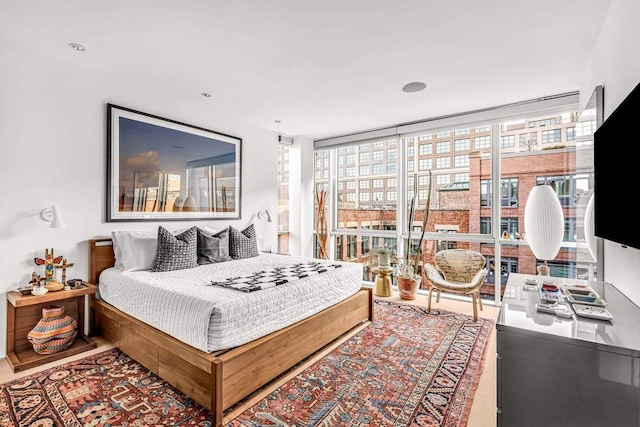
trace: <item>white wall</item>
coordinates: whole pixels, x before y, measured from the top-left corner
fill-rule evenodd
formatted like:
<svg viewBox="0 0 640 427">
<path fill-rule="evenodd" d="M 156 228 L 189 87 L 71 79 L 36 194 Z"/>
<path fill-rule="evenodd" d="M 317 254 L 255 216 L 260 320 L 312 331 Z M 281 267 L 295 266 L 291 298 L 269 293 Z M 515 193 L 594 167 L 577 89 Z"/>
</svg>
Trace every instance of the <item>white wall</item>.
<svg viewBox="0 0 640 427">
<path fill-rule="evenodd" d="M 310 138 L 302 137 L 296 137 L 294 144 L 290 147 L 289 160 L 290 192 L 289 247 L 291 255 L 312 257 L 314 240 L 313 236 L 314 224 L 314 161 L 313 142 Z"/>
<path fill-rule="evenodd" d="M 69 61 L 0 44 L 2 63 L 0 70 L 0 264 L 0 297 L 4 301 L 6 292 L 27 284 L 32 271 L 43 272 L 33 261 L 33 257 L 42 257 L 45 248 L 55 248 L 55 255 L 63 255 L 76 266 L 68 271 L 68 278 L 88 278 L 87 239 L 107 235 L 113 230 L 156 230 L 159 224 L 172 230 L 192 225 L 206 225 L 218 229 L 231 224 L 239 229 L 254 221 L 259 238 L 263 239 L 265 247 L 277 247 L 277 224 L 256 219 L 257 210 L 269 209 L 273 217 L 277 219 L 277 134 L 256 128 L 212 114 L 195 87 L 183 100 L 177 94 L 164 94 L 162 82 L 139 75 L 139 82 L 131 84 L 130 75 L 123 75 L 114 70 L 69 65 Z M 105 223 L 106 151 L 106 106 L 108 102 L 240 137 L 243 141 L 242 220 L 235 221 L 213 221 L 146 223 Z M 39 211 L 53 204 L 59 205 L 68 229 L 52 229 L 39 218 Z M 3 301 L 0 307 L 0 357 L 5 356 L 6 306 Z"/>
<path fill-rule="evenodd" d="M 613 0 L 588 64 L 580 86 L 581 108 L 587 102 L 594 88 L 598 85 L 604 85 L 604 115 L 605 119 L 640 81 L 640 51 L 637 44 L 640 39 L 640 26 L 637 21 L 640 16 L 640 0 Z M 605 240 L 604 251 L 604 280 L 613 283 L 633 301 L 640 306 L 640 284 L 637 279 L 640 275 L 640 251 L 632 248 L 623 248 L 618 244 Z"/>
</svg>

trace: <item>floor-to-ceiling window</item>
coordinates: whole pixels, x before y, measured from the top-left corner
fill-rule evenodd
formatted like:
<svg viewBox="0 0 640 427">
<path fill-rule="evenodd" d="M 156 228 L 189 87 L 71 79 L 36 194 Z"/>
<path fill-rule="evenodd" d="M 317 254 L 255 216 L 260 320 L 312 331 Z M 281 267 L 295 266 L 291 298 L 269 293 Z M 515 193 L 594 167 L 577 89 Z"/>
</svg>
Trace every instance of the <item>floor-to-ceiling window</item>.
<svg viewBox="0 0 640 427">
<path fill-rule="evenodd" d="M 551 114 L 522 114 L 519 118 L 500 122 L 500 160 L 501 164 L 500 207 L 501 228 L 500 233 L 501 266 L 500 271 L 502 277 L 513 271 L 535 275 L 537 266 L 544 260 L 538 260 L 527 245 L 524 233 L 524 208 L 531 189 L 537 185 L 548 184 L 554 189 L 563 208 L 565 227 L 563 244 L 556 258 L 549 263 L 552 276 L 585 279 L 595 277 L 595 260 L 591 259 L 585 244 L 583 221 L 585 208 L 593 189 L 593 148 L 585 134 L 577 139 L 575 130 L 578 120 L 577 106 L 570 105 Z M 489 256 L 490 280 L 494 278 L 497 270 L 493 258 Z M 486 222 L 489 212 L 486 205 L 481 207 L 481 215 Z M 494 244 L 483 245 L 483 253 L 491 254 Z M 491 182 L 490 173 L 480 177 L 485 182 Z M 516 270 L 511 260 L 517 260 Z M 502 283 L 504 291 L 505 279 Z"/>
<path fill-rule="evenodd" d="M 374 279 L 368 267 L 372 260 L 371 250 L 381 244 L 393 247 L 400 258 L 406 250 L 410 230 L 412 242 L 416 242 L 422 232 L 425 207 L 429 198 L 430 208 L 422 250 L 422 263 L 432 261 L 435 252 L 449 248 L 471 248 L 485 255 L 490 274 L 481 291 L 484 297 L 498 301 L 509 273 L 515 272 L 535 274 L 536 265 L 542 261 L 535 258 L 529 249 L 524 231 L 524 208 L 529 192 L 534 185 L 548 183 L 554 188 L 561 202 L 565 219 L 565 239 L 560 253 L 549 264 L 555 276 L 593 278 L 595 264 L 585 247 L 583 228 L 584 208 L 593 188 L 592 144 L 588 140 L 589 126 L 581 124 L 578 131 L 577 97 L 573 96 L 563 105 L 559 102 L 545 109 L 532 105 L 530 114 L 523 108 L 502 117 L 498 108 L 493 119 L 477 120 L 442 126 L 440 122 L 397 127 L 386 135 L 345 143 L 343 138 L 335 147 L 324 141 L 316 146 L 316 188 L 325 188 L 333 202 L 328 216 L 334 219 L 330 232 L 333 259 L 364 263 L 365 281 Z M 408 211 L 413 199 L 417 210 L 413 222 L 409 224 Z"/>
<path fill-rule="evenodd" d="M 285 254 L 289 254 L 289 144 L 280 143 L 278 147 L 278 235 L 278 253 Z"/>
</svg>

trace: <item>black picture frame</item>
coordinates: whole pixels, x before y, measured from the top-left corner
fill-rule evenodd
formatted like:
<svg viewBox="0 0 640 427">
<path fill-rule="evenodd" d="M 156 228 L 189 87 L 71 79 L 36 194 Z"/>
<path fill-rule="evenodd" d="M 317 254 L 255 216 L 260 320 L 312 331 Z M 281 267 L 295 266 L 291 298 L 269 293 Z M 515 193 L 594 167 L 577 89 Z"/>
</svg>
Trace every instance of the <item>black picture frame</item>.
<svg viewBox="0 0 640 427">
<path fill-rule="evenodd" d="M 106 222 L 218 220 L 241 219 L 242 155 L 242 138 L 109 103 L 107 107 L 107 149 Z"/>
</svg>

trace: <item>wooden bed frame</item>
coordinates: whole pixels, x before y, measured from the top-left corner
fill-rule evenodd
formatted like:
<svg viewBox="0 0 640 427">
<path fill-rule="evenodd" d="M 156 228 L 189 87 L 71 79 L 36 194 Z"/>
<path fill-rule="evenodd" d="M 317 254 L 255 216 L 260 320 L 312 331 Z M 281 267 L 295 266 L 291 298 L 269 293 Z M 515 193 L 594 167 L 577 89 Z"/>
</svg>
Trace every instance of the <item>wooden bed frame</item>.
<svg viewBox="0 0 640 427">
<path fill-rule="evenodd" d="M 212 424 L 217 427 L 222 425 L 224 411 L 312 354 L 349 332 L 371 323 L 373 319 L 373 294 L 371 288 L 363 288 L 354 295 L 341 302 L 290 326 L 233 349 L 207 353 L 190 346 L 96 298 L 91 299 L 90 309 L 91 335 L 100 335 L 115 345 L 125 353 L 200 404 L 210 410 Z M 89 282 L 98 285 L 99 273 L 115 264 L 111 238 L 89 239 Z"/>
</svg>

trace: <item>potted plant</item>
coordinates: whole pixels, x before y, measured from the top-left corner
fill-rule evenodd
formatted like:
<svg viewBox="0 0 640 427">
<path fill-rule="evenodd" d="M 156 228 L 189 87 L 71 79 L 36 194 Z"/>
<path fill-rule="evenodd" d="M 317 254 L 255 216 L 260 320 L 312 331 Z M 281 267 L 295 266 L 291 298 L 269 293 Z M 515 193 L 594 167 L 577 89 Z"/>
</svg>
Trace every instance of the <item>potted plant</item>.
<svg viewBox="0 0 640 427">
<path fill-rule="evenodd" d="M 383 246 L 378 246 L 373 248 L 372 253 L 376 256 L 376 260 L 374 261 L 374 265 L 380 268 L 390 268 L 391 264 L 391 257 L 395 254 L 395 250 L 385 245 L 381 245 Z"/>
<path fill-rule="evenodd" d="M 421 275 L 417 273 L 419 264 L 422 254 L 422 245 L 427 226 L 430 210 L 430 205 L 432 182 L 432 173 L 429 169 L 429 181 L 426 206 L 425 205 L 420 237 L 416 246 L 412 247 L 412 225 L 415 217 L 416 209 L 417 181 L 417 176 L 414 175 L 414 188 L 410 206 L 408 228 L 408 237 L 405 248 L 403 261 L 398 263 L 396 274 L 397 283 L 400 297 L 407 300 L 412 300 L 416 298 L 417 292 L 421 282 Z"/>
</svg>

